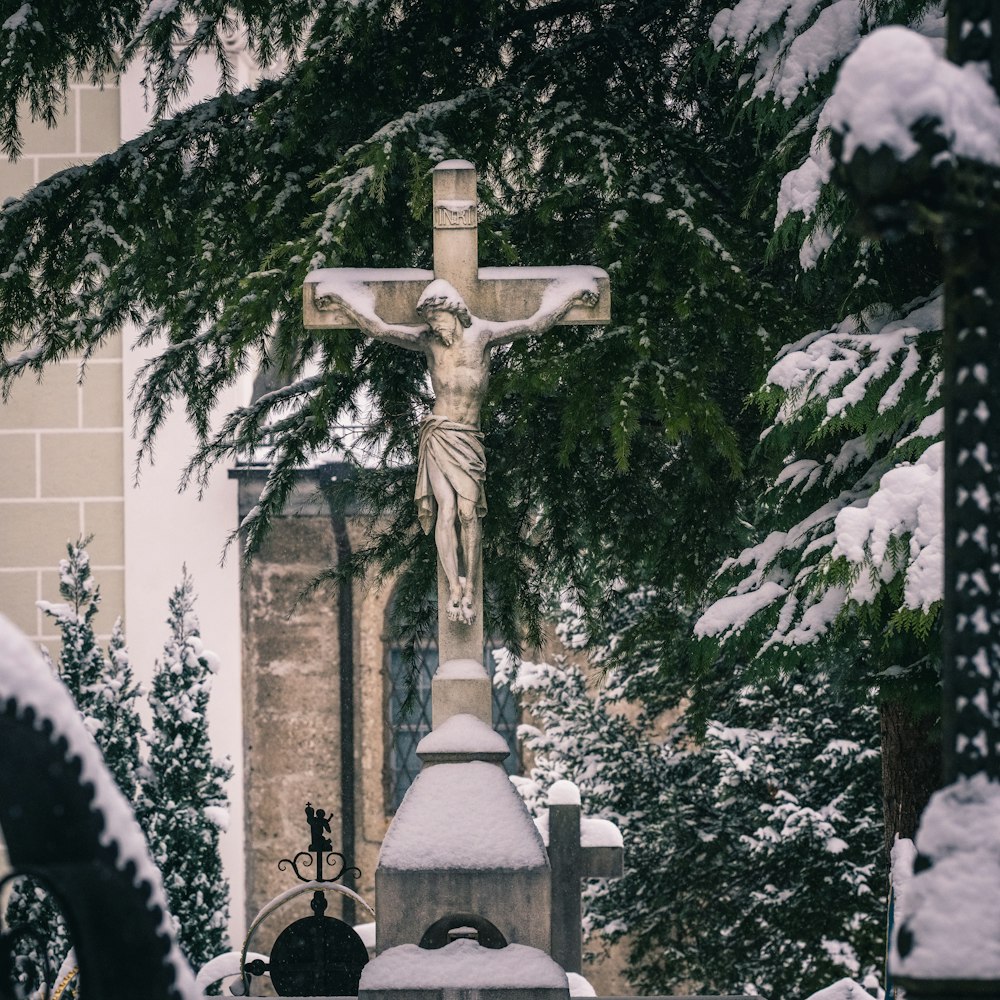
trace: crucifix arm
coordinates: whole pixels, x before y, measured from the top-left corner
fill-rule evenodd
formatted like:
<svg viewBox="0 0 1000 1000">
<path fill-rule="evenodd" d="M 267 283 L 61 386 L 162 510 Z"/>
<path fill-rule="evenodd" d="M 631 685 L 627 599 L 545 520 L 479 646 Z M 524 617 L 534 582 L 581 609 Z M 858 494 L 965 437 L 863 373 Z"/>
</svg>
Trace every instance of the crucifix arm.
<svg viewBox="0 0 1000 1000">
<path fill-rule="evenodd" d="M 320 301 L 321 306 L 332 304 L 352 321 L 353 326 L 374 339 L 384 341 L 409 350 L 420 351 L 424 350 L 424 335 L 428 328 L 423 324 L 412 325 L 408 324 L 387 323 L 376 314 L 370 301 L 361 301 L 334 293 L 327 293 Z"/>
<path fill-rule="evenodd" d="M 519 338 L 542 333 L 560 322 L 573 307 L 578 305 L 593 306 L 598 302 L 599 294 L 597 278 L 588 275 L 554 281 L 543 295 L 541 304 L 534 314 L 525 319 L 500 322 L 490 322 L 486 324 L 486 335 L 491 346 L 509 343 Z"/>
</svg>

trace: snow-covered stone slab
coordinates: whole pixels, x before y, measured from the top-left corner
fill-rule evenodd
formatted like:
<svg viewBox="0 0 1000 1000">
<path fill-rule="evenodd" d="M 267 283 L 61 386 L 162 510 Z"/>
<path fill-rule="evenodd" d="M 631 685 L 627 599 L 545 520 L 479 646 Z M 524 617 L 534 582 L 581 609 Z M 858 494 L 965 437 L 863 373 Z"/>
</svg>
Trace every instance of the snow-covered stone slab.
<svg viewBox="0 0 1000 1000">
<path fill-rule="evenodd" d="M 501 949 L 486 948 L 474 941 L 459 939 L 439 949 L 423 949 L 413 945 L 404 945 L 387 950 L 367 965 L 362 975 L 360 987 L 362 991 L 413 988 L 481 989 L 492 987 L 538 987 L 568 991 L 567 975 L 546 953 L 531 947 L 513 944 Z"/>
<path fill-rule="evenodd" d="M 458 714 L 449 718 L 420 741 L 416 749 L 417 756 L 426 764 L 455 763 L 477 760 L 497 764 L 501 763 L 511 754 L 506 740 L 490 726 L 474 716 L 467 714 Z"/>
</svg>

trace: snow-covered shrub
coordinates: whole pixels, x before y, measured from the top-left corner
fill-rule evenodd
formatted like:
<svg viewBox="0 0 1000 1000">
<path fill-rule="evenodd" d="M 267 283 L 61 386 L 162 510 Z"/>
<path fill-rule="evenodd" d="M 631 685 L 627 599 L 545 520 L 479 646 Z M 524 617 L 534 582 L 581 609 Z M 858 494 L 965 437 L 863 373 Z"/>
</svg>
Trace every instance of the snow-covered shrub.
<svg viewBox="0 0 1000 1000">
<path fill-rule="evenodd" d="M 217 656 L 204 648 L 195 611 L 193 585 L 185 569 L 182 583 L 176 587 L 169 601 L 169 636 L 156 667 L 150 697 L 153 719 L 137 814 L 148 839 L 153 860 L 160 867 L 181 950 L 195 969 L 227 950 L 228 884 L 223 874 L 219 852 L 219 833 L 226 828 L 228 802 L 223 784 L 232 775 L 229 763 L 212 758 L 206 715 L 212 676 L 219 669 Z"/>
<path fill-rule="evenodd" d="M 535 762 L 523 794 L 536 811 L 544 805 L 544 791 L 555 779 L 568 778 L 580 784 L 585 812 L 615 820 L 625 837 L 626 875 L 621 881 L 595 882 L 587 887 L 585 927 L 613 938 L 628 935 L 632 984 L 641 992 L 667 994 L 683 986 L 695 992 L 803 996 L 845 975 L 861 980 L 878 969 L 884 949 L 884 881 L 876 710 L 871 703 L 845 701 L 821 669 L 747 689 L 735 678 L 718 678 L 720 709 L 699 732 L 682 713 L 656 717 L 625 700 L 622 674 L 613 673 L 595 686 L 578 666 L 561 656 L 548 663 L 520 663 L 514 682 L 539 725 L 525 727 L 521 735 Z M 509 677 L 515 664 L 508 657 L 498 674 Z"/>
</svg>

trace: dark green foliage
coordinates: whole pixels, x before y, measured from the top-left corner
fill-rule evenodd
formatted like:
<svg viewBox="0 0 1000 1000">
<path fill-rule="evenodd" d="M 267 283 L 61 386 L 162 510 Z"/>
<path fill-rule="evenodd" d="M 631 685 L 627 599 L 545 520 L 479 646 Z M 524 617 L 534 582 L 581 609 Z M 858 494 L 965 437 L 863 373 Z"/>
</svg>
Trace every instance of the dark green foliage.
<svg viewBox="0 0 1000 1000">
<path fill-rule="evenodd" d="M 777 997 L 804 997 L 846 975 L 860 981 L 878 971 L 884 948 L 884 878 L 876 711 L 871 702 L 854 705 L 843 699 L 824 672 L 804 673 L 751 689 L 722 671 L 702 683 L 715 691 L 714 713 L 696 727 L 692 715 L 639 710 L 625 700 L 654 679 L 646 662 L 589 681 L 577 665 L 560 656 L 550 663 L 521 665 L 517 683 L 541 729 L 525 727 L 526 743 L 535 760 L 526 796 L 536 812 L 544 806 L 544 791 L 554 779 L 568 778 L 580 784 L 585 813 L 614 819 L 625 839 L 626 874 L 622 880 L 591 883 L 586 894 L 585 927 L 612 939 L 630 935 L 629 979 L 638 993 L 759 993 Z M 561 638 L 571 651 L 586 643 L 597 652 L 589 667 L 604 663 L 621 638 L 616 625 L 599 636 L 586 636 L 572 614 L 564 616 Z M 629 605 L 647 603 L 649 594 L 630 594 Z"/>
<path fill-rule="evenodd" d="M 116 4 L 99 18 L 130 59 L 148 42 L 157 97 L 165 99 L 184 76 L 188 50 L 175 57 L 165 42 L 185 12 L 200 25 L 193 45 L 212 51 L 227 17 L 244 24 L 257 53 L 285 58 L 283 74 L 239 94 L 224 94 L 183 112 L 90 166 L 61 173 L 6 209 L 0 222 L 0 260 L 9 262 L 0 289 L 0 342 L 9 356 L 0 373 L 5 382 L 80 348 L 86 353 L 124 324 L 135 323 L 143 340 L 164 345 L 136 382 L 136 404 L 146 452 L 170 405 L 183 405 L 200 439 L 187 474 L 197 480 L 213 462 L 265 456 L 272 468 L 268 489 L 242 530 L 251 554 L 305 461 L 333 445 L 378 453 L 381 464 L 360 474 L 344 498 L 371 512 L 376 531 L 352 564 L 416 574 L 406 592 L 421 593 L 433 578 L 432 540 L 413 535 L 412 481 L 418 421 L 427 403 L 423 359 L 347 332 L 302 330 L 300 300 L 303 276 L 317 265 L 429 265 L 430 167 L 457 154 L 475 161 L 481 176 L 480 260 L 484 264 L 596 263 L 608 269 L 613 283 L 613 323 L 601 332 L 561 329 L 498 353 L 484 422 L 490 466 L 486 561 L 494 628 L 511 640 L 539 635 L 543 576 L 579 577 L 581 548 L 604 546 L 626 576 L 644 559 L 657 577 L 696 590 L 715 554 L 729 544 L 746 451 L 759 427 L 742 400 L 757 384 L 787 314 L 784 261 L 765 262 L 766 206 L 746 204 L 730 181 L 756 171 L 752 131 L 726 116 L 737 83 L 727 62 L 706 58 L 706 36 L 715 7 L 656 2 L 353 2 L 304 5 L 182 3 L 143 27 L 138 8 Z M 262 357 L 292 383 L 209 428 L 208 414 L 221 392 Z M 70 40 L 53 36 L 48 61 L 21 78 L 12 64 L 0 69 L 0 91 L 33 86 L 71 50 Z M 373 422 L 357 436 L 342 429 L 357 422 L 360 389 L 372 400 Z M 421 610 L 401 605 L 404 627 Z M 32 339 L 26 354 L 13 349 L 24 334 Z"/>
<path fill-rule="evenodd" d="M 762 144 L 786 176 L 773 188 L 778 224 L 770 245 L 774 255 L 802 253 L 796 294 L 807 318 L 752 398 L 767 425 L 754 461 L 768 484 L 747 516 L 751 525 L 739 554 L 720 565 L 715 594 L 723 597 L 698 624 L 699 633 L 722 641 L 726 656 L 744 660 L 766 675 L 823 657 L 838 679 L 856 685 L 859 698 L 875 685 L 885 698 L 916 703 L 921 713 L 935 710 L 940 598 L 940 391 L 942 310 L 939 255 L 933 234 L 903 228 L 877 243 L 859 223 L 856 207 L 837 183 L 824 113 L 840 63 L 858 41 L 846 32 L 840 43 L 815 47 L 823 71 L 794 93 L 782 88 L 803 62 L 791 53 L 839 2 L 820 0 L 808 15 L 767 20 L 779 7 L 744 3 L 714 35 L 726 52 L 736 50 L 750 71 L 745 114 L 758 124 Z M 906 0 L 862 9 L 861 34 L 888 23 L 917 25 L 932 35 L 940 30 L 939 13 L 925 3 Z"/>
</svg>

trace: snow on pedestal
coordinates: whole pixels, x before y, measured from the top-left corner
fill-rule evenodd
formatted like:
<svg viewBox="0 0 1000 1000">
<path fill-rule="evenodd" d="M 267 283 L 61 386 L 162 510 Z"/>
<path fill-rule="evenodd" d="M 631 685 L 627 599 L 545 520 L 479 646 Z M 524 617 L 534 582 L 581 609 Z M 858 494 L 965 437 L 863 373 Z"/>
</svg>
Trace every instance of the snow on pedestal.
<svg viewBox="0 0 1000 1000">
<path fill-rule="evenodd" d="M 521 943 L 549 952 L 551 883 L 549 864 L 542 841 L 522 801 L 501 767 L 492 763 L 475 761 L 425 766 L 408 791 L 386 835 L 375 876 L 378 901 L 377 952 L 405 944 L 417 944 L 431 925 L 450 914 L 471 913 L 492 923 L 510 943 Z"/>
<path fill-rule="evenodd" d="M 451 717 L 420 740 L 416 749 L 417 756 L 426 764 L 453 763 L 477 760 L 500 764 L 511 754 L 506 740 L 491 727 L 473 715 L 459 714 Z"/>
</svg>

